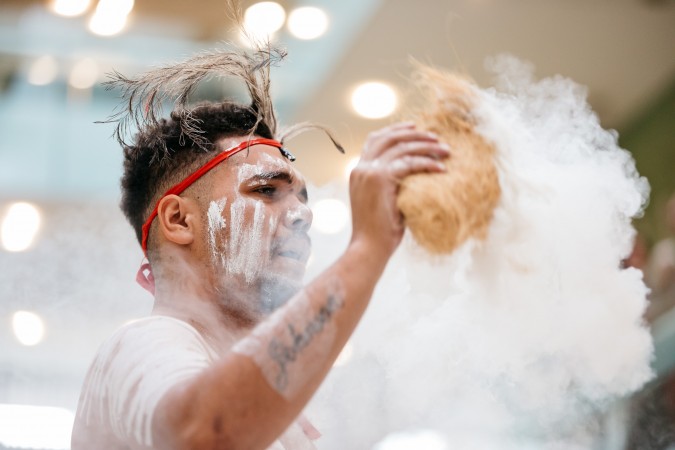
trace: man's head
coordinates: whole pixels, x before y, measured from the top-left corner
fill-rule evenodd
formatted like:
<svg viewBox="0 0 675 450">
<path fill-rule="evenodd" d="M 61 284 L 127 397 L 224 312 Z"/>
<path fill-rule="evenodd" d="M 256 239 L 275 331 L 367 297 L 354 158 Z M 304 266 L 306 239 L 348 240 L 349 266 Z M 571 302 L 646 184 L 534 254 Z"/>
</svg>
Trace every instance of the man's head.
<svg viewBox="0 0 675 450">
<path fill-rule="evenodd" d="M 272 133 L 264 121 L 258 123 L 256 113 L 246 106 L 230 102 L 216 104 L 203 104 L 192 109 L 190 117 L 200 124 L 201 137 L 206 141 L 206 145 L 198 145 L 183 133 L 184 125 L 182 116 L 174 113 L 167 119 L 160 120 L 156 125 L 147 128 L 136 135 L 133 144 L 124 148 L 124 173 L 121 181 L 122 193 L 121 209 L 131 224 L 140 243 L 142 239 L 142 226 L 162 194 L 168 189 L 183 179 L 224 148 L 218 144 L 225 138 L 252 134 L 272 139 Z M 152 251 L 154 245 L 150 238 L 148 248 Z"/>
<path fill-rule="evenodd" d="M 244 51 L 235 47 L 204 52 L 176 64 L 160 67 L 131 78 L 115 72 L 107 84 L 109 88 L 122 89 L 122 106 L 108 121 L 118 123 L 114 134 L 124 147 L 124 175 L 122 179 L 122 208 L 146 251 L 144 235 L 148 236 L 146 252 L 159 287 L 171 267 L 178 276 L 176 261 L 192 261 L 185 269 L 198 272 L 201 286 L 212 288 L 223 300 L 245 291 L 262 299 L 256 311 L 271 309 L 298 287 L 308 251 L 306 231 L 312 216 L 306 206 L 306 193 L 302 179 L 283 156 L 282 141 L 310 128 L 323 129 L 340 152 L 345 152 L 326 128 L 308 123 L 297 124 L 278 134 L 275 114 L 270 95 L 270 67 L 283 59 L 286 52 L 267 43 L 253 42 L 253 51 Z M 244 83 L 251 99 L 251 106 L 228 102 L 189 107 L 190 94 L 201 81 L 215 77 L 230 77 Z M 259 145 L 248 147 L 248 138 L 277 139 L 276 148 Z M 219 155 L 244 141 L 243 150 L 220 163 Z M 176 107 L 168 120 L 160 119 L 162 107 L 168 101 Z M 132 144 L 126 144 L 127 130 L 132 125 L 140 129 Z M 243 260 L 257 252 L 257 266 Z M 250 183 L 260 183 L 259 188 L 247 191 Z M 272 189 L 284 195 L 269 195 Z M 254 172 L 252 181 L 244 176 Z"/>
<path fill-rule="evenodd" d="M 193 247 L 199 251 L 201 261 L 208 261 L 213 285 L 222 299 L 243 299 L 256 315 L 269 313 L 284 302 L 300 288 L 310 250 L 310 242 L 307 233 L 312 221 L 312 214 L 307 204 L 308 197 L 304 180 L 277 148 L 266 145 L 254 145 L 250 150 L 237 153 L 213 170 L 205 181 L 209 186 L 209 191 L 204 197 L 208 202 L 204 219 L 201 223 L 201 242 Z M 235 145 L 240 138 L 225 139 L 226 146 Z M 255 296 L 255 304 L 251 303 L 249 296 Z"/>
<path fill-rule="evenodd" d="M 180 118 L 176 115 L 137 135 L 134 144 L 125 148 L 122 207 L 141 243 L 143 225 L 157 204 L 157 217 L 153 219 L 148 234 L 148 255 L 155 273 L 175 273 L 178 253 L 190 261 L 189 273 L 198 273 L 207 287 L 230 308 L 247 310 L 256 315 L 272 310 L 299 289 L 309 251 L 309 240 L 306 233 L 311 221 L 311 213 L 307 206 L 307 193 L 303 179 L 276 146 L 255 145 L 230 157 L 205 174 L 179 195 L 162 196 L 166 191 L 222 152 L 254 137 L 272 138 L 269 128 L 264 122 L 257 123 L 256 116 L 250 109 L 238 104 L 201 105 L 193 110 L 191 119 L 199 121 L 202 137 L 207 143 L 206 150 L 181 134 Z M 159 159 L 157 146 L 166 148 L 167 156 Z"/>
</svg>

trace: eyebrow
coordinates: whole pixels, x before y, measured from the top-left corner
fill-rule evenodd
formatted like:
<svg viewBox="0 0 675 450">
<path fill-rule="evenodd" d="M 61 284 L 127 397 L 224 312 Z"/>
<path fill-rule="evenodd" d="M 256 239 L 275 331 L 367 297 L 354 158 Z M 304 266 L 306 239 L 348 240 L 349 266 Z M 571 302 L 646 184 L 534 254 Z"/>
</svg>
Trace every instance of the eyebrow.
<svg viewBox="0 0 675 450">
<path fill-rule="evenodd" d="M 292 184 L 295 180 L 295 178 L 291 172 L 279 170 L 277 171 L 272 171 L 260 173 L 253 176 L 248 179 L 248 182 L 267 181 L 284 181 L 288 184 Z M 308 192 L 306 187 L 304 183 L 302 183 L 302 187 L 299 193 L 302 198 L 306 203 L 308 200 Z"/>
</svg>

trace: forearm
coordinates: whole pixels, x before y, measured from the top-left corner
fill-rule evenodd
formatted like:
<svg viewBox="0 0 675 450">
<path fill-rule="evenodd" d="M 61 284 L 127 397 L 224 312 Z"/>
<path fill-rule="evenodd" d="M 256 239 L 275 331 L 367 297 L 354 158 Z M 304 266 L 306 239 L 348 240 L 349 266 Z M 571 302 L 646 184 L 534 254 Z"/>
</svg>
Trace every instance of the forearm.
<svg viewBox="0 0 675 450">
<path fill-rule="evenodd" d="M 165 442 L 165 446 L 180 448 L 186 444 L 207 448 L 225 446 L 229 448 L 265 448 L 287 428 L 298 415 L 324 378 L 364 312 L 376 284 L 388 259 L 365 241 L 353 241 L 338 261 L 236 345 L 232 352 L 216 365 L 184 387 L 169 393 L 161 406 L 157 434 L 177 435 L 176 444 Z"/>
<path fill-rule="evenodd" d="M 375 251 L 365 243 L 353 243 L 336 263 L 290 301 L 288 305 L 278 311 L 235 347 L 234 351 L 252 358 L 260 368 L 269 385 L 291 404 L 297 401 L 304 405 L 323 378 L 356 326 L 365 309 L 388 258 L 377 256 Z"/>
</svg>

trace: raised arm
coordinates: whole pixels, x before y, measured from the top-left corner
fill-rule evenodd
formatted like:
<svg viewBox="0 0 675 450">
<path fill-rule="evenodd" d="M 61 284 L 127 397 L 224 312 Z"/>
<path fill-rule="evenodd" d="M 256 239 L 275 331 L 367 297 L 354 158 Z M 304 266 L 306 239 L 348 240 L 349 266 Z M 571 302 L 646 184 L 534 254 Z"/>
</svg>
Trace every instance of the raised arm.
<svg viewBox="0 0 675 450">
<path fill-rule="evenodd" d="M 303 409 L 324 378 L 361 317 L 371 297 L 373 290 L 391 255 L 401 241 L 404 229 L 402 217 L 396 207 L 396 194 L 399 181 L 410 174 L 425 172 L 442 172 L 446 167 L 439 160 L 448 156 L 448 150 L 432 135 L 418 130 L 408 123 L 394 125 L 369 135 L 360 162 L 351 174 L 350 191 L 353 222 L 352 238 L 345 252 L 334 264 L 287 303 L 258 326 L 219 362 L 188 382 L 175 387 L 164 396 L 155 413 L 153 425 L 154 441 L 159 448 L 190 449 L 264 449 L 283 433 Z"/>
</svg>

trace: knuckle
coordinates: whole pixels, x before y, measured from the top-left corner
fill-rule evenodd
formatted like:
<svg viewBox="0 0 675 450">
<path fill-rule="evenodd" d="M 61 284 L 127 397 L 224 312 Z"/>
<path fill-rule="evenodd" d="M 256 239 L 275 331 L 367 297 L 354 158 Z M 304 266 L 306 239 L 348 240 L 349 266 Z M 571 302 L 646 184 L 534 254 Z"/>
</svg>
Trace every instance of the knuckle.
<svg viewBox="0 0 675 450">
<path fill-rule="evenodd" d="M 375 130 L 377 131 L 372 131 L 368 133 L 367 138 L 368 141 L 372 141 L 377 139 L 381 137 L 383 132 L 382 130 Z"/>
<path fill-rule="evenodd" d="M 396 144 L 396 147 L 398 151 L 403 153 L 408 152 L 411 150 L 411 143 L 407 142 L 403 141 L 405 142 L 400 142 Z"/>
</svg>

